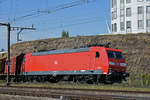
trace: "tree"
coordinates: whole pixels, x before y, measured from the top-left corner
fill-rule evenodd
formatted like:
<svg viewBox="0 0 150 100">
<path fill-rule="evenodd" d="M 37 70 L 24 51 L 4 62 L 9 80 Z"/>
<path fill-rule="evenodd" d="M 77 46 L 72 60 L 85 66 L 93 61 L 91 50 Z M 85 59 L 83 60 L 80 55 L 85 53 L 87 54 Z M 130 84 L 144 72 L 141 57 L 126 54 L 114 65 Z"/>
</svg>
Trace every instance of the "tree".
<svg viewBox="0 0 150 100">
<path fill-rule="evenodd" d="M 5 51 L 5 49 L 1 49 L 1 52 Z"/>
<path fill-rule="evenodd" d="M 62 33 L 61 37 L 64 38 L 69 38 L 69 32 L 63 30 Z"/>
</svg>

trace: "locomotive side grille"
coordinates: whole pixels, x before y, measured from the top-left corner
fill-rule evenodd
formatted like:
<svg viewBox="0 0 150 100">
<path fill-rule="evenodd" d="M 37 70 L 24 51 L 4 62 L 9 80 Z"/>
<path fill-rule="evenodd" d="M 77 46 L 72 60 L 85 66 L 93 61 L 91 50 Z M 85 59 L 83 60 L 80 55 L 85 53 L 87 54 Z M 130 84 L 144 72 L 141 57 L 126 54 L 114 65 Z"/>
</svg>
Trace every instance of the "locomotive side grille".
<svg viewBox="0 0 150 100">
<path fill-rule="evenodd" d="M 72 53 L 85 52 L 87 52 L 91 49 L 89 48 L 82 48 L 78 49 L 70 49 L 56 50 L 44 52 L 38 52 L 32 53 L 32 56 L 36 56 L 47 55 L 59 54 Z"/>
</svg>

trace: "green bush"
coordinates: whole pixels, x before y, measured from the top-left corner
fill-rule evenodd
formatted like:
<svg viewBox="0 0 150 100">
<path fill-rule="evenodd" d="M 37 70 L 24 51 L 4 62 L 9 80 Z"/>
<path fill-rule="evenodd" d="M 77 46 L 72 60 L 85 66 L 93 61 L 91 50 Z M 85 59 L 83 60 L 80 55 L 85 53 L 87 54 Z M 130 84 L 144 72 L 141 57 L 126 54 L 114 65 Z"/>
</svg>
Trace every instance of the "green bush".
<svg viewBox="0 0 150 100">
<path fill-rule="evenodd" d="M 129 86 L 140 87 L 150 87 L 150 74 L 139 74 L 137 75 L 130 75 L 130 76 L 124 84 L 125 84 Z"/>
<path fill-rule="evenodd" d="M 60 37 L 65 38 L 69 38 L 69 32 L 63 30 L 62 32 L 62 36 Z"/>
<path fill-rule="evenodd" d="M 150 86 L 150 74 L 145 74 L 141 75 L 141 84 L 144 86 Z"/>
</svg>

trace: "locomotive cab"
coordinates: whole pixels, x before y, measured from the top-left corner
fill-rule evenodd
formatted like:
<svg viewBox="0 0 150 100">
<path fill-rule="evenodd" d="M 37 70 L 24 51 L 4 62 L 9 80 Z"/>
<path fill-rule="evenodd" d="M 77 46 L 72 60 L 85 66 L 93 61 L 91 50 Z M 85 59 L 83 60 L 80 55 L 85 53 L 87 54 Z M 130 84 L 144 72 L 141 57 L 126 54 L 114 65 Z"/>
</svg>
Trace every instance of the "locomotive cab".
<svg viewBox="0 0 150 100">
<path fill-rule="evenodd" d="M 118 80 L 122 81 L 121 80 L 121 79 L 125 79 L 128 75 L 126 72 L 126 65 L 125 60 L 122 54 L 122 51 L 117 49 L 112 49 L 106 48 L 107 53 L 108 57 L 109 67 L 108 71 L 108 75 L 111 76 L 111 79 L 119 81 Z"/>
</svg>

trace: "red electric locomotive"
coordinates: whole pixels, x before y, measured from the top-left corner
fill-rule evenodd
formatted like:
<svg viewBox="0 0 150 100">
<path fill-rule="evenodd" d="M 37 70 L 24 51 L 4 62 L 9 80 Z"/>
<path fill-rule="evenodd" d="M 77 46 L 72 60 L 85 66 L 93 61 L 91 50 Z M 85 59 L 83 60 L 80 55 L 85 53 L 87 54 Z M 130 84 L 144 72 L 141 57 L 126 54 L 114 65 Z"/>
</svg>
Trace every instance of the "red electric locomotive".
<svg viewBox="0 0 150 100">
<path fill-rule="evenodd" d="M 109 82 L 120 81 L 126 77 L 126 65 L 125 60 L 122 55 L 122 51 L 118 49 L 113 49 L 107 48 L 103 46 L 93 46 L 91 47 L 75 49 L 55 50 L 42 52 L 38 52 L 30 53 L 13 58 L 12 66 L 11 69 L 11 73 L 12 77 L 15 76 L 15 81 L 22 81 L 20 80 L 26 81 L 30 81 L 34 80 L 41 81 L 51 81 L 55 82 L 61 80 L 71 81 L 98 82 Z M 5 74 L 7 74 L 7 68 L 5 68 Z"/>
</svg>

